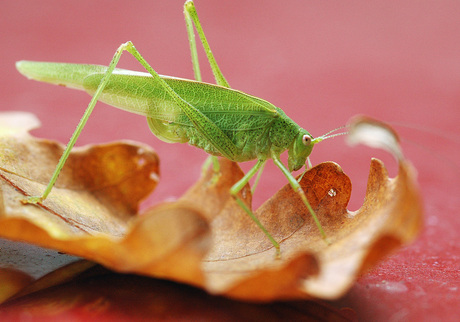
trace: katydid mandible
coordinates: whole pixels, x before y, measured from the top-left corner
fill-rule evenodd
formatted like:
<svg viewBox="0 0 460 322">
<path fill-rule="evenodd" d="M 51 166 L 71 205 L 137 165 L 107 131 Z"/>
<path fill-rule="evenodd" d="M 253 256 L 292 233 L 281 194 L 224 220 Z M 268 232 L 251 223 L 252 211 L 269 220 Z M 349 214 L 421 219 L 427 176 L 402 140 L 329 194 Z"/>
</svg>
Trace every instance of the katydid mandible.
<svg viewBox="0 0 460 322">
<path fill-rule="evenodd" d="M 323 239 L 327 240 L 326 235 L 316 215 L 299 184 L 290 172 L 301 169 L 305 165 L 314 145 L 322 140 L 344 133 L 332 134 L 328 133 L 315 139 L 292 120 L 279 108 L 264 100 L 230 88 L 215 60 L 205 36 L 192 1 L 185 1 L 184 12 L 195 76 L 195 80 L 191 80 L 159 75 L 145 60 L 131 42 L 124 43 L 117 50 L 109 66 L 21 61 L 16 64 L 18 70 L 28 78 L 83 90 L 92 95 L 92 99 L 69 142 L 42 196 L 31 196 L 26 199 L 26 203 L 42 203 L 51 191 L 68 156 L 98 100 L 118 108 L 147 117 L 147 122 L 153 134 L 163 141 L 171 143 L 188 143 L 202 149 L 213 157 L 215 171 L 218 171 L 215 156 L 224 157 L 234 162 L 257 161 L 253 168 L 229 190 L 231 194 L 239 205 L 261 229 L 276 249 L 276 255 L 280 256 L 280 246 L 253 213 L 251 209 L 237 195 L 255 174 L 261 170 L 266 161 L 271 158 L 286 177 L 294 191 L 298 194 L 313 218 Z M 217 85 L 202 82 L 197 56 L 194 27 L 204 48 Z M 128 51 L 145 68 L 148 73 L 115 68 L 124 50 Z M 280 154 L 288 149 L 288 169 L 280 160 Z"/>
</svg>

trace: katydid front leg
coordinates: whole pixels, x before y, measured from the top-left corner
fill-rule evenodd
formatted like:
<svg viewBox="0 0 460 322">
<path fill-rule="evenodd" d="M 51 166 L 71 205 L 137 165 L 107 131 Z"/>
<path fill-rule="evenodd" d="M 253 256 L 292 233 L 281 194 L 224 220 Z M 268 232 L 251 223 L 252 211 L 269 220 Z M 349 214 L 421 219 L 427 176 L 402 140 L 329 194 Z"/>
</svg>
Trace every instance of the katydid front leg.
<svg viewBox="0 0 460 322">
<path fill-rule="evenodd" d="M 304 192 L 300 186 L 299 182 L 295 179 L 289 171 L 283 164 L 280 160 L 279 155 L 272 153 L 272 157 L 273 161 L 278 168 L 282 171 L 285 176 L 290 184 L 293 190 L 298 194 L 310 213 L 322 237 L 326 242 L 328 244 L 330 244 L 319 220 L 315 212 L 309 202 Z"/>
</svg>

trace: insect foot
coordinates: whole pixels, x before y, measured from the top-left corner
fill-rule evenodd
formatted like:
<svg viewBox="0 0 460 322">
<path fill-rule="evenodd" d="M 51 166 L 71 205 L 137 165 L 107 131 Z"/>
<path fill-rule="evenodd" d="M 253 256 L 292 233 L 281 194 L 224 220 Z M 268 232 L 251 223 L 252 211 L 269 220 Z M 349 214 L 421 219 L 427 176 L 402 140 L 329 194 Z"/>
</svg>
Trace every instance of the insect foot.
<svg viewBox="0 0 460 322">
<path fill-rule="evenodd" d="M 39 196 L 29 196 L 21 200 L 21 203 L 24 204 L 37 204 L 42 202 L 43 201 L 43 197 Z"/>
</svg>

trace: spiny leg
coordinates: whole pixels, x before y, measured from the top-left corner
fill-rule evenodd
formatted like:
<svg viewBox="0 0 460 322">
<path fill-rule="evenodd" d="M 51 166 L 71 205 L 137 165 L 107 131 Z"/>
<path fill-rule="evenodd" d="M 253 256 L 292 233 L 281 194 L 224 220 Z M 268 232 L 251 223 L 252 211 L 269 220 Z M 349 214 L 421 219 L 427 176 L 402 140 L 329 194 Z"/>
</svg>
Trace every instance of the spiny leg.
<svg viewBox="0 0 460 322">
<path fill-rule="evenodd" d="M 197 14 L 193 1 L 189 0 L 184 3 L 184 12 L 192 57 L 192 61 L 196 79 L 201 81 L 201 75 L 198 62 L 196 45 L 194 33 L 192 24 L 194 24 L 197 32 L 205 51 L 206 55 L 214 76 L 218 85 L 230 88 L 228 83 L 222 73 L 212 53 L 208 42 L 206 38 Z"/>
<path fill-rule="evenodd" d="M 91 114 L 102 92 L 109 80 L 122 54 L 124 45 L 121 45 L 117 50 L 113 57 L 107 70 L 90 102 L 69 141 L 55 169 L 49 182 L 41 196 L 30 196 L 23 200 L 23 203 L 30 203 L 35 204 L 44 201 L 48 196 L 54 186 L 63 167 L 69 155 Z"/>
<path fill-rule="evenodd" d="M 230 87 L 222 73 L 211 51 L 200 22 L 193 1 L 186 1 L 184 5 L 184 13 L 190 48 L 193 70 L 194 70 L 195 80 L 202 81 L 195 38 L 195 33 L 193 27 L 194 24 L 205 51 L 217 84 L 226 87 Z M 203 172 L 205 172 L 212 161 L 214 174 L 211 180 L 211 184 L 216 184 L 220 176 L 220 166 L 216 156 L 209 156 L 203 165 Z"/>
<path fill-rule="evenodd" d="M 184 5 L 184 13 L 186 25 L 190 48 L 192 64 L 194 72 L 195 80 L 200 81 L 201 83 L 202 80 L 198 57 L 197 48 L 195 38 L 195 34 L 194 32 L 192 20 L 188 11 L 188 7 L 191 6 L 186 2 Z M 193 6 L 193 1 L 192 4 Z"/>
<path fill-rule="evenodd" d="M 250 180 L 258 171 L 265 164 L 266 160 L 258 160 L 255 166 L 248 171 L 243 178 L 238 181 L 238 182 L 234 184 L 230 190 L 231 195 L 235 198 L 235 200 L 240 207 L 244 210 L 263 232 L 274 246 L 276 250 L 276 257 L 279 258 L 280 256 L 280 247 L 279 243 L 275 240 L 263 225 L 248 206 L 247 206 L 245 202 L 238 197 L 238 194 Z"/>
<path fill-rule="evenodd" d="M 301 188 L 299 183 L 292 175 L 289 171 L 283 164 L 280 160 L 278 155 L 272 154 L 272 158 L 274 163 L 278 166 L 285 176 L 290 184 L 292 188 L 300 197 L 310 213 L 323 239 L 329 244 L 329 242 L 325 233 L 318 218 L 317 218 L 316 214 L 310 204 L 304 192 Z"/>
</svg>

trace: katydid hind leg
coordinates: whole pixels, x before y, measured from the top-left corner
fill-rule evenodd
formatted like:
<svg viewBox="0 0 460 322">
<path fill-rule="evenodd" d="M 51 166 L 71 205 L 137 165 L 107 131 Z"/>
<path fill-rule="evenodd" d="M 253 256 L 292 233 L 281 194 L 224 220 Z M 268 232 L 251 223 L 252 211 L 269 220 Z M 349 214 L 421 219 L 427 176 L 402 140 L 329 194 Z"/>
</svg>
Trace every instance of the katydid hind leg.
<svg viewBox="0 0 460 322">
<path fill-rule="evenodd" d="M 273 245 L 276 251 L 276 258 L 280 258 L 281 254 L 280 249 L 280 245 L 272 236 L 264 226 L 255 215 L 251 209 L 251 208 L 247 206 L 245 202 L 238 197 L 238 193 L 246 186 L 253 176 L 257 174 L 257 173 L 265 164 L 266 160 L 258 160 L 255 166 L 246 173 L 244 177 L 234 184 L 230 190 L 231 195 L 234 197 L 237 203 L 249 216 L 263 232 Z"/>
<path fill-rule="evenodd" d="M 192 24 L 195 25 L 196 30 L 205 51 L 206 55 L 214 76 L 217 84 L 221 86 L 230 88 L 230 87 L 219 67 L 211 50 L 198 17 L 194 3 L 190 0 L 187 0 L 184 5 L 184 12 L 189 40 L 195 77 L 197 77 L 197 73 L 200 79 L 196 79 L 201 81 L 201 75 L 197 55 L 196 43 Z"/>
<path fill-rule="evenodd" d="M 125 43 L 118 48 L 111 61 L 105 74 L 102 79 L 82 117 L 70 139 L 54 171 L 50 180 L 41 196 L 30 196 L 23 200 L 23 203 L 37 204 L 43 202 L 47 198 L 55 184 L 62 169 L 69 156 L 71 151 L 88 120 L 102 92 L 109 80 L 123 52 Z"/>
<path fill-rule="evenodd" d="M 192 19 L 191 19 L 187 3 L 185 3 L 184 6 L 184 14 L 189 43 L 192 63 L 195 79 L 196 80 L 201 82 L 202 81 L 201 72 L 200 68 L 195 37 L 195 32 L 194 32 Z"/>
</svg>

